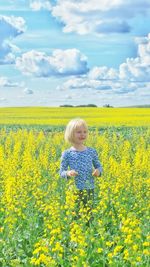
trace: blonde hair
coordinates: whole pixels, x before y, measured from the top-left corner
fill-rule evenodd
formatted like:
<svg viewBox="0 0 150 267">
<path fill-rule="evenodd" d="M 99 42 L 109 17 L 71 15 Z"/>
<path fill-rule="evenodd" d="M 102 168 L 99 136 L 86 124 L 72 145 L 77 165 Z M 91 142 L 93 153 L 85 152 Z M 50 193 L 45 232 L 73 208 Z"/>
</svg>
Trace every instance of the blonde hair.
<svg viewBox="0 0 150 267">
<path fill-rule="evenodd" d="M 65 131 L 65 141 L 71 143 L 73 143 L 74 137 L 74 133 L 77 128 L 81 126 L 85 127 L 85 128 L 88 132 L 88 127 L 86 122 L 83 119 L 79 118 L 75 118 L 77 119 L 72 119 L 67 125 Z"/>
</svg>

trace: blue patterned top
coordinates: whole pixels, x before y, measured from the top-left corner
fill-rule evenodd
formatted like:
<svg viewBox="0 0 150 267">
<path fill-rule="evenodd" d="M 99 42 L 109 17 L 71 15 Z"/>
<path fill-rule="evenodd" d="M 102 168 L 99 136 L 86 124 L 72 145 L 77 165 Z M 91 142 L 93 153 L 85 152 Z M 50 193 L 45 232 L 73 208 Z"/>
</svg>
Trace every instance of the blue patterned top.
<svg viewBox="0 0 150 267">
<path fill-rule="evenodd" d="M 102 173 L 102 167 L 98 158 L 98 155 L 95 149 L 88 147 L 86 147 L 86 149 L 82 151 L 75 150 L 74 148 L 70 148 L 66 150 L 62 153 L 61 162 L 60 173 L 61 177 L 66 178 L 67 178 L 67 173 L 68 167 L 70 170 L 74 170 L 79 173 L 78 174 L 78 175 L 74 177 L 75 179 L 75 183 L 77 188 L 81 190 L 86 189 L 93 189 L 94 187 L 94 178 L 92 175 L 93 169 L 93 165 L 95 169 L 99 169 L 100 173 Z"/>
</svg>

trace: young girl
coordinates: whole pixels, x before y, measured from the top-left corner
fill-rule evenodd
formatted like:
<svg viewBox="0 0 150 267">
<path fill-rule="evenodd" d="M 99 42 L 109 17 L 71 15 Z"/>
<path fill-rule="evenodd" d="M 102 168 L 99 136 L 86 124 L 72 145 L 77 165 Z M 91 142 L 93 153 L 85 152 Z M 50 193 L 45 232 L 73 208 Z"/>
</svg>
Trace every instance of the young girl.
<svg viewBox="0 0 150 267">
<path fill-rule="evenodd" d="M 76 186 L 78 190 L 79 199 L 83 201 L 84 205 L 86 205 L 88 200 L 93 199 L 94 193 L 94 176 L 97 177 L 101 175 L 102 171 L 102 167 L 98 158 L 97 151 L 93 148 L 85 146 L 85 142 L 87 138 L 88 134 L 88 128 L 86 122 L 82 119 L 77 118 L 70 121 L 67 126 L 65 132 L 65 140 L 72 145 L 69 149 L 65 150 L 62 154 L 61 161 L 60 174 L 62 178 L 74 177 Z"/>
</svg>

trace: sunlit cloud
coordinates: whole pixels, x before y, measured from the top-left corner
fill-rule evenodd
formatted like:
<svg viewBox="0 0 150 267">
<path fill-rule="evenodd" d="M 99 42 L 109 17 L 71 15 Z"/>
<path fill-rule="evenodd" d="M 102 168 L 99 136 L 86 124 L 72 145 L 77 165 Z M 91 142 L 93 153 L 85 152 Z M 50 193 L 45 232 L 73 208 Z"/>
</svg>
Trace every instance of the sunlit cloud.
<svg viewBox="0 0 150 267">
<path fill-rule="evenodd" d="M 138 46 L 138 54 L 136 58 L 127 58 L 126 62 L 120 65 L 120 68 L 119 73 L 120 79 L 127 79 L 131 81 L 138 81 L 136 82 L 143 81 L 149 81 L 150 83 L 150 34 L 148 34 L 148 36 L 144 38 L 142 38 Z"/>
<path fill-rule="evenodd" d="M 0 77 L 0 87 L 18 87 L 19 84 L 17 83 L 15 83 L 11 81 L 6 77 Z"/>
<path fill-rule="evenodd" d="M 72 78 L 68 80 L 59 87 L 60 90 L 69 90 L 76 89 L 86 90 L 91 89 L 101 91 L 111 92 L 115 94 L 127 94 L 132 93 L 141 88 L 142 91 L 147 85 L 150 80 L 150 33 L 148 36 L 139 40 L 138 49 L 138 53 L 136 58 L 128 58 L 125 62 L 120 65 L 118 69 L 109 68 L 105 66 L 99 67 L 97 66 L 92 68 L 87 74 L 80 78 L 76 77 Z M 147 89 L 146 92 L 147 94 Z M 149 94 L 150 96 L 150 91 Z"/>
<path fill-rule="evenodd" d="M 38 10 L 44 9 L 51 10 L 52 7 L 50 1 L 46 0 L 30 0 L 30 8 L 35 11 L 40 11 Z"/>
<path fill-rule="evenodd" d="M 18 52 L 19 50 L 19 49 L 16 45 L 12 44 L 12 40 L 23 33 L 24 33 L 25 29 L 25 21 L 22 17 L 6 16 L 0 16 L 0 64 L 10 64 L 14 63 L 15 59 L 15 57 L 14 53 Z"/>
<path fill-rule="evenodd" d="M 59 0 L 56 4 L 52 9 L 52 15 L 60 20 L 64 24 L 63 31 L 66 32 L 76 32 L 79 34 L 83 34 L 92 33 L 92 32 L 105 34 L 106 33 L 124 33 L 128 32 L 132 30 L 132 26 L 130 26 L 131 19 L 138 15 L 145 16 L 149 14 L 150 10 L 150 2 L 147 0 L 135 0 L 131 1 L 117 0 L 111 0 L 113 1 L 105 0 L 101 1 L 97 0 L 82 0 L 78 1 L 70 0 Z"/>
<path fill-rule="evenodd" d="M 86 57 L 80 51 L 76 49 L 70 49 L 66 50 L 56 49 L 58 50 L 54 50 L 51 56 L 46 55 L 45 53 L 33 50 L 23 54 L 22 56 L 17 58 L 16 61 L 16 67 L 23 73 L 27 75 L 32 75 L 38 77 L 49 77 L 55 75 L 65 76 L 65 75 L 69 76 L 70 75 L 78 75 L 86 73 L 88 70 Z"/>
</svg>

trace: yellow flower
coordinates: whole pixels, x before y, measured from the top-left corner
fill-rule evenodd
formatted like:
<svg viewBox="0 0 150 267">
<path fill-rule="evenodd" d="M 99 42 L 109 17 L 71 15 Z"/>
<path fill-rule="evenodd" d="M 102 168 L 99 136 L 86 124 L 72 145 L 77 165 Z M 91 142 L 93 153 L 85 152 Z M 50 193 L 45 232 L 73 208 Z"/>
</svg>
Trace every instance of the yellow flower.
<svg viewBox="0 0 150 267">
<path fill-rule="evenodd" d="M 108 258 L 111 258 L 109 259 L 113 258 L 113 253 L 109 252 L 111 253 L 108 253 Z"/>
<path fill-rule="evenodd" d="M 0 227 L 0 233 L 2 233 L 4 229 L 4 227 Z"/>
<path fill-rule="evenodd" d="M 149 256 L 150 256 L 150 250 L 146 249 L 144 249 L 143 252 L 144 255 Z"/>
<path fill-rule="evenodd" d="M 33 251 L 33 255 L 37 254 L 41 251 L 46 252 L 47 254 L 48 250 L 49 252 L 48 247 L 41 246 L 37 248 Z"/>
<path fill-rule="evenodd" d="M 121 246 L 116 246 L 114 250 L 114 255 L 116 255 L 119 251 L 120 253 L 120 250 L 124 247 L 120 245 Z"/>
<path fill-rule="evenodd" d="M 142 262 L 140 261 L 142 260 L 140 256 L 136 257 L 136 259 L 138 262 Z"/>
<path fill-rule="evenodd" d="M 82 257 L 86 255 L 86 254 L 85 250 L 81 249 L 78 249 L 79 255 Z"/>
<path fill-rule="evenodd" d="M 101 253 L 103 250 L 103 248 L 98 248 L 97 251 L 99 253 Z"/>
<path fill-rule="evenodd" d="M 137 251 L 138 249 L 138 244 L 137 246 L 136 244 L 132 246 L 133 250 L 133 251 Z"/>
<path fill-rule="evenodd" d="M 123 255 L 124 253 L 124 259 L 127 260 L 128 260 L 129 256 L 129 253 L 127 249 L 125 249 Z"/>
<path fill-rule="evenodd" d="M 106 244 L 106 246 L 110 247 L 115 243 L 112 241 L 107 241 Z"/>
<path fill-rule="evenodd" d="M 73 256 L 72 260 L 74 261 L 78 261 L 79 257 L 77 256 Z"/>
<path fill-rule="evenodd" d="M 62 245 L 58 242 L 56 242 L 55 247 L 52 248 L 52 252 L 57 252 L 57 251 L 62 253 L 64 249 L 63 249 Z"/>
<path fill-rule="evenodd" d="M 133 242 L 132 238 L 131 240 L 132 236 L 131 235 L 127 235 L 127 236 L 124 242 L 126 243 L 124 244 L 132 244 Z"/>
</svg>

